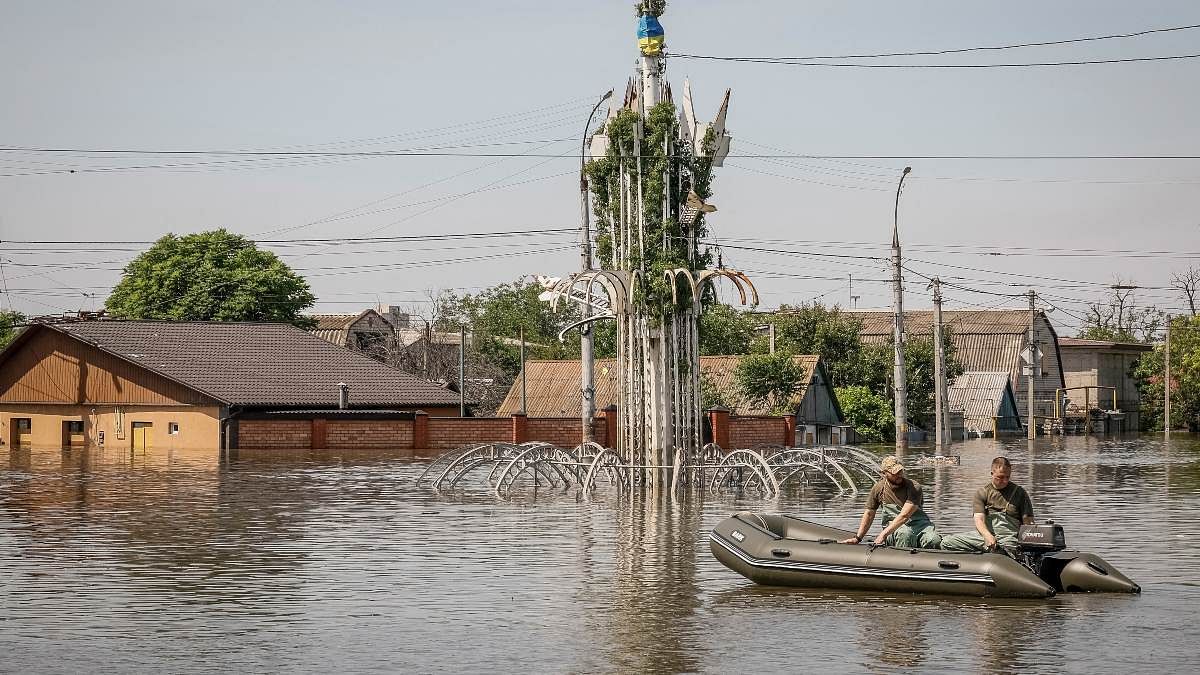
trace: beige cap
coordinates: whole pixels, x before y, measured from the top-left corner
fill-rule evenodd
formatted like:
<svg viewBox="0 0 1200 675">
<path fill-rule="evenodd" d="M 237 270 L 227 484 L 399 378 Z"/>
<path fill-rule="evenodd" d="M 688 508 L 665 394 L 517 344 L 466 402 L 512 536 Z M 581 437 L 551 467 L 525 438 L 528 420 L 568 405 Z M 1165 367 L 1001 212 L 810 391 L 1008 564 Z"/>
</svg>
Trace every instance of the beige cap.
<svg viewBox="0 0 1200 675">
<path fill-rule="evenodd" d="M 890 455 L 883 458 L 880 465 L 881 471 L 890 474 L 895 474 L 904 470 L 904 466 L 900 462 L 894 455 Z"/>
</svg>

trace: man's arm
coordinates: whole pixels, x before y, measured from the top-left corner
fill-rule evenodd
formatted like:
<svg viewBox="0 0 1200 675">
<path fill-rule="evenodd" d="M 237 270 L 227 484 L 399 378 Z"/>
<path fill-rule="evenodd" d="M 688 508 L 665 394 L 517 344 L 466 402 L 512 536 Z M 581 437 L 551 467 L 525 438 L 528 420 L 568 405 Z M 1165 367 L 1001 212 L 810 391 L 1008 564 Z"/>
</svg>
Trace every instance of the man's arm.
<svg viewBox="0 0 1200 675">
<path fill-rule="evenodd" d="M 872 509 L 866 509 L 863 514 L 857 531 L 856 536 L 842 540 L 838 543 L 849 544 L 857 544 L 863 539 L 870 528 L 876 515 L 876 510 Z"/>
<path fill-rule="evenodd" d="M 974 514 L 974 522 L 976 529 L 982 536 L 986 547 L 990 549 L 995 547 L 996 543 L 995 537 L 988 527 L 986 521 L 986 515 L 978 512 Z"/>
<path fill-rule="evenodd" d="M 875 538 L 875 545 L 882 545 L 890 534 L 906 523 L 917 510 L 917 505 L 911 501 L 906 501 L 896 518 L 892 520 L 886 528 Z"/>
</svg>

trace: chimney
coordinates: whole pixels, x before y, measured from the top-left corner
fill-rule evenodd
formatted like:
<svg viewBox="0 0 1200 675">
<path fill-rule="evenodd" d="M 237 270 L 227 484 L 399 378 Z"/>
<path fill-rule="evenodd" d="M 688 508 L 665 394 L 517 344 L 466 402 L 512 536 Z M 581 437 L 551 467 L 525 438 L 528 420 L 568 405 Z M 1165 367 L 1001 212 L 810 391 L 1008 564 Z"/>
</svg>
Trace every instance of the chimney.
<svg viewBox="0 0 1200 675">
<path fill-rule="evenodd" d="M 349 386 L 345 383 L 338 383 L 339 394 L 338 405 L 339 409 L 349 409 Z"/>
</svg>

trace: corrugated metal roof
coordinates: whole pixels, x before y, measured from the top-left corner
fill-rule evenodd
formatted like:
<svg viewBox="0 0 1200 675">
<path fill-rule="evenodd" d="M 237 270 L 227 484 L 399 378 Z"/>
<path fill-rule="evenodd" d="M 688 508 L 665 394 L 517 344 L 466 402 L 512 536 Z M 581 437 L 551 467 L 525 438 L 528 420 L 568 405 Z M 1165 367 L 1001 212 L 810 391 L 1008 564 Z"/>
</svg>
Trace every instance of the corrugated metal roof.
<svg viewBox="0 0 1200 675">
<path fill-rule="evenodd" d="M 576 416 L 580 414 L 581 362 L 577 360 L 531 360 L 526 362 L 526 413 L 532 417 L 545 417 Z M 739 415 L 766 415 L 768 411 L 745 402 L 737 393 L 736 370 L 742 356 L 701 356 L 700 361 L 701 371 L 709 382 L 724 394 L 724 398 L 732 402 L 731 409 Z M 596 359 L 594 366 L 595 408 L 599 410 L 617 403 L 617 377 L 615 359 Z M 815 355 L 797 355 L 793 359 L 805 368 L 805 384 L 792 398 L 793 407 L 798 407 L 803 399 L 819 358 Z M 520 411 L 521 381 L 519 375 L 497 412 L 496 416 L 506 416 Z"/>
<path fill-rule="evenodd" d="M 943 323 L 956 334 L 1023 335 L 1029 330 L 1029 310 L 943 310 Z M 844 315 L 862 321 L 861 337 L 891 336 L 893 329 L 893 312 L 881 310 L 840 310 Z M 933 310 L 911 310 L 905 312 L 905 331 L 909 334 L 932 334 Z"/>
<path fill-rule="evenodd" d="M 991 429 L 993 416 L 1010 417 L 1018 414 L 1007 372 L 984 372 L 968 371 L 959 376 L 946 390 L 950 409 L 964 412 L 964 421 L 969 428 Z M 1006 426 L 1016 426 L 1010 421 Z"/>
<path fill-rule="evenodd" d="M 447 406 L 458 405 L 458 395 L 441 386 L 387 366 L 361 354 L 334 345 L 292 325 L 269 323 L 94 321 L 47 326 L 233 405 L 337 407 L 339 382 L 349 384 L 351 406 L 385 407 Z"/>
</svg>

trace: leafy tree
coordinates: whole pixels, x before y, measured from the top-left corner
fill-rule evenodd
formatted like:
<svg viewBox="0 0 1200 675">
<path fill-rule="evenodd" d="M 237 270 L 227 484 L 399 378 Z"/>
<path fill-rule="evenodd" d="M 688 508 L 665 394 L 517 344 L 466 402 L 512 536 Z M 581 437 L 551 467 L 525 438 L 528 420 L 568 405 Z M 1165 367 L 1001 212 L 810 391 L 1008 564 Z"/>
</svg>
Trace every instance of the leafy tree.
<svg viewBox="0 0 1200 675">
<path fill-rule="evenodd" d="M 853 425 L 861 438 L 868 442 L 882 442 L 894 437 L 895 418 L 892 405 L 888 398 L 875 392 L 864 386 L 836 387 L 835 392 L 847 422 Z"/>
<path fill-rule="evenodd" d="M 790 352 L 778 352 L 774 354 L 755 354 L 746 356 L 740 360 L 735 373 L 738 388 L 743 397 L 753 405 L 767 407 L 771 414 L 787 414 L 795 411 L 788 410 L 788 401 L 799 389 L 806 374 L 804 367 L 795 362 Z"/>
<path fill-rule="evenodd" d="M 0 311 L 0 349 L 7 347 L 10 342 L 14 339 L 21 330 L 20 325 L 26 322 L 27 319 L 24 314 L 14 311 Z"/>
<path fill-rule="evenodd" d="M 713 303 L 704 306 L 699 323 L 699 338 L 701 355 L 736 355 L 749 353 L 754 339 L 754 328 L 755 324 L 750 315 L 728 305 L 717 303 Z"/>
<path fill-rule="evenodd" d="M 1200 423 L 1200 317 L 1190 316 L 1171 319 L 1171 399 L 1173 427 L 1183 423 L 1193 427 Z M 1140 407 L 1140 426 L 1143 431 L 1163 430 L 1164 386 L 1164 364 L 1165 344 L 1158 344 L 1154 350 L 1141 356 L 1132 369 L 1131 373 L 1139 389 Z"/>
<path fill-rule="evenodd" d="M 252 241 L 223 229 L 184 236 L 166 235 L 126 266 L 121 279 L 106 302 L 107 311 L 115 317 L 137 319 L 288 322 L 304 327 L 311 326 L 313 320 L 300 314 L 316 300 L 306 280 L 295 273 L 273 253 L 258 249 Z"/>
<path fill-rule="evenodd" d="M 858 337 L 862 326 L 861 321 L 841 313 L 837 307 L 828 308 L 821 304 L 815 303 L 790 307 L 785 305 L 769 319 L 775 323 L 777 351 L 785 351 L 797 354 L 818 354 L 822 356 L 832 384 L 836 386 L 850 383 L 851 374 L 864 348 Z M 862 377 L 857 372 L 853 377 Z"/>
</svg>

